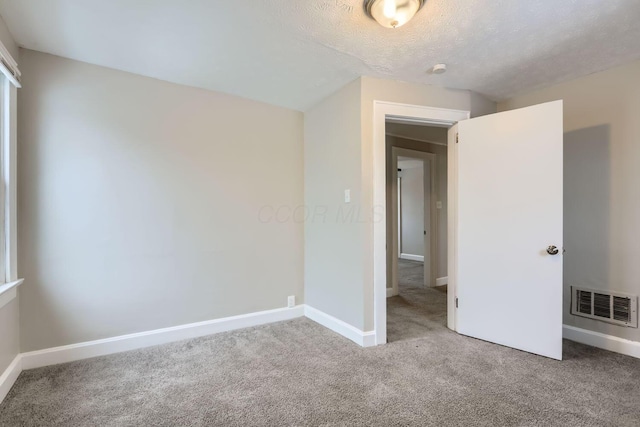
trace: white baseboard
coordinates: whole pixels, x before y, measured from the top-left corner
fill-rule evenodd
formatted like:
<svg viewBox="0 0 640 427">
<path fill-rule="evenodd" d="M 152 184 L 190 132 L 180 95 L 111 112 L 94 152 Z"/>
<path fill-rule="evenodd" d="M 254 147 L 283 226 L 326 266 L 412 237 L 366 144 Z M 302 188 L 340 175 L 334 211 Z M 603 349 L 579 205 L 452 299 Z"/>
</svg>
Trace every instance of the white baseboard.
<svg viewBox="0 0 640 427">
<path fill-rule="evenodd" d="M 22 371 L 21 358 L 21 354 L 18 354 L 0 377 L 0 404 L 8 393 Z"/>
<path fill-rule="evenodd" d="M 401 253 L 400 256 L 401 259 L 409 260 L 414 261 L 424 262 L 424 256 L 409 254 Z"/>
<path fill-rule="evenodd" d="M 284 308 L 253 313 L 160 329 L 69 345 L 34 351 L 19 354 L 0 377 L 0 403 L 7 394 L 22 370 L 30 369 L 70 362 L 93 357 L 101 356 L 163 344 L 229 331 L 281 321 L 292 319 L 305 316 L 351 340 L 361 346 L 366 347 L 375 346 L 375 331 L 364 332 L 336 318 L 307 305 L 299 305 L 293 308 Z"/>
<path fill-rule="evenodd" d="M 70 345 L 22 353 L 22 369 L 29 369 L 69 362 L 94 357 L 179 341 L 233 330 L 293 319 L 304 315 L 304 307 L 300 305 L 293 308 L 284 308 L 252 313 L 172 327 Z"/>
<path fill-rule="evenodd" d="M 443 286 L 448 284 L 448 276 L 444 276 L 446 277 L 437 278 L 436 281 L 436 286 Z"/>
<path fill-rule="evenodd" d="M 640 342 L 628 340 L 617 337 L 588 330 L 567 325 L 563 325 L 563 338 L 591 346 L 638 358 L 640 358 Z"/>
<path fill-rule="evenodd" d="M 375 331 L 364 332 L 341 320 L 314 308 L 308 305 L 305 305 L 304 312 L 305 316 L 325 327 L 349 339 L 362 347 L 370 347 L 375 345 Z"/>
<path fill-rule="evenodd" d="M 307 305 L 300 305 L 293 308 L 284 308 L 253 313 L 133 334 L 18 354 L 0 377 L 0 403 L 4 399 L 23 369 L 29 369 L 62 363 L 168 343 L 228 331 L 292 319 L 304 316 L 364 347 L 375 346 L 375 331 L 364 332 L 343 321 Z M 640 358 L 640 343 L 563 324 L 563 337 L 570 340 L 634 357 Z"/>
<path fill-rule="evenodd" d="M 393 288 L 387 288 L 387 298 L 392 297 L 398 295 L 399 295 L 398 290 L 397 290 Z"/>
</svg>

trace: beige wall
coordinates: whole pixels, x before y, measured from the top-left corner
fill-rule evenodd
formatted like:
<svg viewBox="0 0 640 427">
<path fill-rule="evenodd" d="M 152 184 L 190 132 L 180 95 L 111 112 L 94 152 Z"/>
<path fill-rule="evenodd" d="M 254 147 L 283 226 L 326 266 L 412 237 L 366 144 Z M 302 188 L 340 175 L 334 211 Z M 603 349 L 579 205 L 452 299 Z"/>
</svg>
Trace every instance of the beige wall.
<svg viewBox="0 0 640 427">
<path fill-rule="evenodd" d="M 363 295 L 364 281 L 362 266 L 363 255 L 361 244 L 365 226 L 360 197 L 362 187 L 360 162 L 361 152 L 360 98 L 361 94 L 360 80 L 356 80 L 332 95 L 315 107 L 305 113 L 305 148 L 304 152 L 305 202 L 309 215 L 305 224 L 305 301 L 311 306 L 361 329 L 364 327 Z M 348 188 L 351 192 L 351 203 L 344 203 L 344 192 Z"/>
<path fill-rule="evenodd" d="M 287 295 L 295 295 L 299 304 L 303 302 L 303 224 L 298 221 L 280 221 L 272 215 L 276 208 L 303 204 L 303 113 L 204 90 L 190 88 L 31 51 L 21 51 L 24 87 L 19 93 L 19 203 L 20 233 L 19 266 L 25 279 L 20 296 L 22 352 L 287 306 Z"/>
<path fill-rule="evenodd" d="M 470 105 L 471 117 L 478 117 L 490 114 L 497 112 L 497 106 L 496 102 L 490 100 L 482 95 L 475 92 L 470 92 Z"/>
<path fill-rule="evenodd" d="M 19 338 L 19 306 L 18 299 L 14 299 L 4 306 L 0 308 L 0 375 L 4 372 L 11 362 L 20 351 Z M 5 46 L 16 61 L 20 62 L 18 46 L 14 42 L 13 38 L 3 20 L 0 17 L 0 41 Z"/>
<path fill-rule="evenodd" d="M 22 351 L 27 351 L 284 306 L 290 294 L 305 302 L 360 329 L 373 329 L 371 157 L 373 99 L 460 109 L 472 108 L 470 92 L 364 78 L 351 83 L 304 114 L 304 156 L 303 151 L 303 114 L 221 94 L 176 85 L 30 51 L 22 51 L 25 88 L 20 93 L 19 125 L 21 148 L 19 156 L 20 266 L 26 279 L 20 301 Z M 351 203 L 344 203 L 344 189 L 351 189 Z"/>
<path fill-rule="evenodd" d="M 500 104 L 498 108 L 502 111 L 559 99 L 564 99 L 565 146 L 564 151 L 564 211 L 564 243 L 567 251 L 564 258 L 565 307 L 564 323 L 583 328 L 640 342 L 640 331 L 575 316 L 569 315 L 570 299 L 569 287 L 573 285 L 606 290 L 615 290 L 636 295 L 640 294 L 640 239 L 640 166 L 640 61 L 634 63 L 519 96 Z"/>
</svg>

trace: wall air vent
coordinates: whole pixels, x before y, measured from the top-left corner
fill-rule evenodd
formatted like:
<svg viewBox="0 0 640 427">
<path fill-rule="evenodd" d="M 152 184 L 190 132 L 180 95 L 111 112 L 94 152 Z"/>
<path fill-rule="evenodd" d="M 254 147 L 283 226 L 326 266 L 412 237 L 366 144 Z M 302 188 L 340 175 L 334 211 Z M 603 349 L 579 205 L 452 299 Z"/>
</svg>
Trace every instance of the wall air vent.
<svg viewBox="0 0 640 427">
<path fill-rule="evenodd" d="M 578 316 L 586 317 L 624 326 L 637 328 L 638 324 L 637 305 L 638 297 L 618 292 L 571 287 L 571 314 Z"/>
</svg>

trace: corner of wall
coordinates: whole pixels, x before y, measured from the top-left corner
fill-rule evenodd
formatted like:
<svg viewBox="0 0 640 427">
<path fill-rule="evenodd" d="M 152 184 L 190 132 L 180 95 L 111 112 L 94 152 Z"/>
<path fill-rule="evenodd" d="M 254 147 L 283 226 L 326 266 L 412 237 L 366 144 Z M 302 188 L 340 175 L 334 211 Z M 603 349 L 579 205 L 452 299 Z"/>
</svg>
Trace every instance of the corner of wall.
<svg viewBox="0 0 640 427">
<path fill-rule="evenodd" d="M 305 205 L 312 217 L 305 221 L 304 266 L 304 291 L 306 304 L 358 329 L 362 329 L 364 320 L 363 307 L 361 258 L 362 246 L 361 240 L 360 201 L 362 193 L 362 151 L 361 140 L 362 80 L 358 77 L 305 112 L 304 161 Z M 351 203 L 347 204 L 341 200 L 344 189 L 351 189 Z"/>
<path fill-rule="evenodd" d="M 485 96 L 473 91 L 470 91 L 470 103 L 471 117 L 477 117 L 495 113 L 498 111 L 498 103 L 489 99 Z"/>
</svg>

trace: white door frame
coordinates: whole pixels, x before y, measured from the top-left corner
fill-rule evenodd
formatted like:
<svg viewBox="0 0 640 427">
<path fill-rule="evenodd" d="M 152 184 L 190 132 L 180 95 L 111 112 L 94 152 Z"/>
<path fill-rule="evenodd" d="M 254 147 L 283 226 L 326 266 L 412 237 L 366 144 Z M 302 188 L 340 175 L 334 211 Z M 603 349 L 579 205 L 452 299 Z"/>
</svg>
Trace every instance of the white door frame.
<svg viewBox="0 0 640 427">
<path fill-rule="evenodd" d="M 387 344 L 387 312 L 386 308 L 387 296 L 387 237 L 386 198 L 386 138 L 385 131 L 387 119 L 392 119 L 396 122 L 402 122 L 449 128 L 459 121 L 469 119 L 471 115 L 469 111 L 445 109 L 380 101 L 374 101 L 373 134 L 373 205 L 377 211 L 376 220 L 373 224 L 373 263 L 374 315 L 375 339 L 376 345 Z M 455 283 L 451 283 L 451 276 L 449 272 L 448 313 L 455 304 Z M 448 218 L 452 222 L 455 207 L 450 206 L 455 198 L 450 196 L 452 189 L 449 185 Z M 454 316 L 448 315 L 448 328 L 455 330 Z M 449 144 L 449 156 L 451 156 L 453 144 Z M 453 172 L 450 168 L 448 174 L 450 178 Z M 448 263 L 450 267 L 453 260 L 449 258 Z M 448 235 L 449 246 L 453 243 Z M 453 160 L 449 158 L 449 166 Z"/>
<path fill-rule="evenodd" d="M 398 218 L 397 223 L 396 231 L 397 235 L 397 249 L 396 253 L 398 258 L 401 256 L 402 240 L 402 222 L 399 220 L 402 216 L 402 205 L 401 201 L 402 185 L 402 181 L 401 177 L 397 175 L 397 167 L 396 170 L 396 188 L 395 186 L 396 194 L 395 201 L 396 205 L 396 209 L 394 211 Z"/>
<path fill-rule="evenodd" d="M 424 231 L 429 230 L 429 234 L 424 236 L 424 286 L 432 287 L 436 285 L 438 255 L 437 244 L 437 216 L 436 203 L 438 198 L 437 191 L 436 154 L 397 147 L 392 147 L 392 180 L 391 195 L 392 205 L 391 209 L 392 215 L 391 221 L 393 225 L 392 245 L 393 253 L 401 253 L 400 236 L 401 229 L 398 205 L 399 197 L 398 178 L 398 169 L 397 164 L 399 155 L 422 160 L 425 166 L 429 163 L 429 176 L 426 172 L 427 168 L 423 168 L 424 193 L 429 192 L 429 205 L 425 196 L 424 201 Z M 392 295 L 398 295 L 398 257 L 391 257 L 391 281 Z"/>
</svg>

